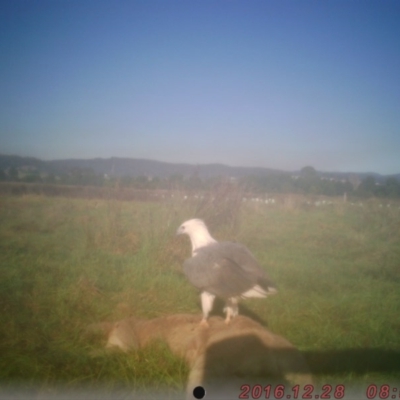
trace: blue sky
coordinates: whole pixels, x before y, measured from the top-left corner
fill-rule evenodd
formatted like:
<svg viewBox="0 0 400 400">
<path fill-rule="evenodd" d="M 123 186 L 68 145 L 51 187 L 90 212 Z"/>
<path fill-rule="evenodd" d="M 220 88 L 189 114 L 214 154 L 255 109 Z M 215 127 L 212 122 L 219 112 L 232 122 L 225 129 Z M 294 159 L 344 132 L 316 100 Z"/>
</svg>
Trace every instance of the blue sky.
<svg viewBox="0 0 400 400">
<path fill-rule="evenodd" d="M 129 157 L 198 164 L 221 163 L 236 166 L 257 166 L 295 171 L 309 164 L 321 171 L 377 172 L 385 174 L 400 173 L 400 2 L 396 0 L 302 0 L 212 0 L 107 1 L 97 0 L 3 0 L 0 21 L 0 153 L 37 157 L 43 159 Z"/>
</svg>

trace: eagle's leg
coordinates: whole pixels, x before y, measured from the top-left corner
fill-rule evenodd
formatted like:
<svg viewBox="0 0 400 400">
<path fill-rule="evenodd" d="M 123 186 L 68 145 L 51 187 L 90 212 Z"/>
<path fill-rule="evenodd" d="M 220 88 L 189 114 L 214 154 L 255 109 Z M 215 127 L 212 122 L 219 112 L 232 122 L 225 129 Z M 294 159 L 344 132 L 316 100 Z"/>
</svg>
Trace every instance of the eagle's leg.
<svg viewBox="0 0 400 400">
<path fill-rule="evenodd" d="M 233 298 L 229 298 L 226 303 L 226 307 L 224 309 L 225 313 L 226 311 L 226 316 L 225 323 L 228 324 L 230 323 L 231 318 L 232 318 L 238 315 L 238 299 L 234 297 Z"/>
<path fill-rule="evenodd" d="M 209 327 L 207 320 L 209 314 L 212 309 L 214 300 L 216 296 L 207 292 L 202 292 L 201 295 L 201 300 L 203 315 L 202 321 L 201 321 L 200 325 L 205 327 Z"/>
</svg>

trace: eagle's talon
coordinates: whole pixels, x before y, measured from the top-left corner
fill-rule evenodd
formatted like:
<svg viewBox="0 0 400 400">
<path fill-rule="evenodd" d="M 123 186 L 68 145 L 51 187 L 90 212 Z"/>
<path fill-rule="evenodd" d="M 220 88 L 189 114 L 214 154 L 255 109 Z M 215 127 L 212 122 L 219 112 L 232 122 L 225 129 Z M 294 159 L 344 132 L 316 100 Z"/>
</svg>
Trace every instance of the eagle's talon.
<svg viewBox="0 0 400 400">
<path fill-rule="evenodd" d="M 209 324 L 207 320 L 206 319 L 202 319 L 200 323 L 200 326 L 204 328 L 209 328 Z"/>
</svg>

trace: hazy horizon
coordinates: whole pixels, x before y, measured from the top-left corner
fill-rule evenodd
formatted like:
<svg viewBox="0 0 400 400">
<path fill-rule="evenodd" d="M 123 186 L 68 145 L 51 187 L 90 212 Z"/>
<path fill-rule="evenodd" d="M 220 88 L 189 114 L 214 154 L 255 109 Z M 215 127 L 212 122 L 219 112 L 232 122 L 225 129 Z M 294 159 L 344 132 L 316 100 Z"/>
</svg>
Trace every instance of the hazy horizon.
<svg viewBox="0 0 400 400">
<path fill-rule="evenodd" d="M 60 158 L 55 159 L 53 158 L 46 159 L 37 157 L 27 156 L 22 156 L 15 154 L 0 154 L 0 156 L 14 156 L 26 158 L 32 158 L 40 160 L 45 162 L 60 161 L 83 160 L 87 161 L 94 160 L 106 160 L 115 158 L 117 159 L 124 160 L 128 159 L 130 160 L 151 161 L 163 163 L 167 163 L 183 165 L 189 165 L 194 167 L 199 166 L 203 166 L 218 165 L 226 167 L 239 168 L 262 168 L 280 171 L 285 172 L 299 172 L 305 167 L 314 167 L 310 164 L 305 165 L 297 169 L 293 169 L 289 170 L 277 168 L 273 168 L 266 166 L 262 166 L 250 165 L 246 166 L 229 164 L 216 162 L 214 163 L 201 163 L 179 162 L 180 161 L 175 162 L 146 158 L 122 157 L 115 156 L 105 157 L 77 158 L 76 157 Z M 331 170 L 326 170 L 316 169 L 317 172 L 324 173 L 338 173 L 367 174 L 376 174 L 386 176 L 400 175 L 400 173 L 396 173 L 382 174 L 378 172 L 370 170 L 368 171 L 357 171 L 349 170 L 345 171 Z"/>
<path fill-rule="evenodd" d="M 277 1 L 166 1 L 160 0 L 136 1 L 72 0 L 55 2 L 51 0 L 12 0 L 4 2 L 0 17 L 2 61 L 0 67 L 0 153 L 34 157 L 44 160 L 108 158 L 112 157 L 146 159 L 164 162 L 196 164 L 220 164 L 242 167 L 261 167 L 293 172 L 309 165 L 321 172 L 373 172 L 385 175 L 400 173 L 400 3 L 395 0 L 384 1 L 308 0 L 301 2 L 285 0 Z"/>
</svg>

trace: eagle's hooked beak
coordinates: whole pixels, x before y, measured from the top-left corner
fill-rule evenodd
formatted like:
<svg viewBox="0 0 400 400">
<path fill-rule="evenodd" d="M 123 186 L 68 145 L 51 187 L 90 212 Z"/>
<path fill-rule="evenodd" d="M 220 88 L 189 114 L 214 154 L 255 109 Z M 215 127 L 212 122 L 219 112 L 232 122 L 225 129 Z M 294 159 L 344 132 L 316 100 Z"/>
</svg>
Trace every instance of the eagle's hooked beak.
<svg viewBox="0 0 400 400">
<path fill-rule="evenodd" d="M 176 234 L 176 235 L 180 235 L 184 233 L 185 233 L 184 228 L 185 227 L 180 226 L 177 231 Z"/>
</svg>

